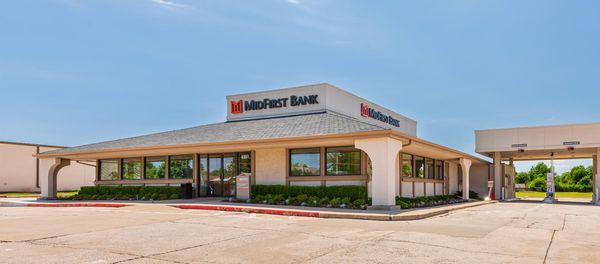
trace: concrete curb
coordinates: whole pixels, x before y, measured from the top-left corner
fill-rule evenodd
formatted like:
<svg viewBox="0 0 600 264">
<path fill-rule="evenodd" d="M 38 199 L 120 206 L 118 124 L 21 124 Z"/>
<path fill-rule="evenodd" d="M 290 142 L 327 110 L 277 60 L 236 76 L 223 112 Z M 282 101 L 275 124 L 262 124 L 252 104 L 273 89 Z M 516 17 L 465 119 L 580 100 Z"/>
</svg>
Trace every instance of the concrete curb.
<svg viewBox="0 0 600 264">
<path fill-rule="evenodd" d="M 453 211 L 470 208 L 493 203 L 495 201 L 486 201 L 484 202 L 477 202 L 461 205 L 446 209 L 442 208 L 427 208 L 423 210 L 428 210 L 431 212 L 419 212 L 419 210 L 404 212 L 400 212 L 396 214 L 375 214 L 363 213 L 341 212 L 330 212 L 288 209 L 265 208 L 253 207 L 222 205 L 170 205 L 180 209 L 213 210 L 221 211 L 238 212 L 291 216 L 345 219 L 366 220 L 389 221 L 403 221 L 418 220 L 440 215 L 447 214 Z"/>
<path fill-rule="evenodd" d="M 83 203 L 70 203 L 66 202 L 62 203 L 42 203 L 22 202 L 8 201 L 0 202 L 0 207 L 99 207 L 114 208 L 118 208 L 128 206 L 131 204 L 115 203 L 92 203 L 94 202 L 88 203 L 89 202 Z"/>
<path fill-rule="evenodd" d="M 101 207 L 118 208 L 128 206 L 130 205 L 128 204 L 105 203 L 104 203 L 27 203 L 26 206 L 29 207 Z"/>
</svg>

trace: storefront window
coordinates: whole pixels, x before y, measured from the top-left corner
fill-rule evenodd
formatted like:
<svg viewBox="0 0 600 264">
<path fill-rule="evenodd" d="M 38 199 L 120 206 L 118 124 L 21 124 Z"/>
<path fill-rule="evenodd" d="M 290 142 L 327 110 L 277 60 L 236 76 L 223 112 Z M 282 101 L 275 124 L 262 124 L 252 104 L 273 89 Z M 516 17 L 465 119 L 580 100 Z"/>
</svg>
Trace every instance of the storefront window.
<svg viewBox="0 0 600 264">
<path fill-rule="evenodd" d="M 207 156 L 203 155 L 200 156 L 199 165 L 200 178 L 199 183 L 199 195 L 202 196 L 207 196 L 208 184 L 208 163 Z"/>
<path fill-rule="evenodd" d="M 193 159 L 191 155 L 186 155 L 184 156 L 173 156 L 170 158 L 169 171 L 169 178 L 176 179 L 183 179 L 192 178 L 193 172 Z"/>
<path fill-rule="evenodd" d="M 414 163 L 415 177 L 420 178 L 424 178 L 425 175 L 424 170 L 425 172 L 424 165 L 424 157 L 414 156 Z"/>
<path fill-rule="evenodd" d="M 117 180 L 119 179 L 118 174 L 118 160 L 101 160 L 99 166 L 100 164 L 100 180 Z"/>
<path fill-rule="evenodd" d="M 251 154 L 249 153 L 240 153 L 239 156 L 239 173 L 251 173 Z"/>
<path fill-rule="evenodd" d="M 413 169 L 412 158 L 413 156 L 409 154 L 402 154 L 402 176 L 405 177 L 413 177 Z"/>
<path fill-rule="evenodd" d="M 444 165 L 443 161 L 437 160 L 436 159 L 435 163 L 436 179 L 441 180 L 445 179 L 444 178 Z"/>
<path fill-rule="evenodd" d="M 431 159 L 427 158 L 425 161 L 426 167 L 426 178 L 429 179 L 435 179 L 435 174 L 434 161 Z"/>
<path fill-rule="evenodd" d="M 352 147 L 335 147 L 333 148 L 326 148 L 326 159 L 327 157 L 326 166 L 326 175 L 361 175 L 361 151 Z"/>
<path fill-rule="evenodd" d="M 296 149 L 290 150 L 290 176 L 320 176 L 320 148 L 311 148 L 309 149 Z"/>
<path fill-rule="evenodd" d="M 123 159 L 122 164 L 122 174 L 123 180 L 137 180 L 141 179 L 141 159 L 137 158 L 133 158 L 131 159 Z"/>
<path fill-rule="evenodd" d="M 166 164 L 165 157 L 148 157 L 147 159 L 146 157 L 145 168 L 145 179 L 161 179 L 165 178 L 165 172 Z"/>
</svg>

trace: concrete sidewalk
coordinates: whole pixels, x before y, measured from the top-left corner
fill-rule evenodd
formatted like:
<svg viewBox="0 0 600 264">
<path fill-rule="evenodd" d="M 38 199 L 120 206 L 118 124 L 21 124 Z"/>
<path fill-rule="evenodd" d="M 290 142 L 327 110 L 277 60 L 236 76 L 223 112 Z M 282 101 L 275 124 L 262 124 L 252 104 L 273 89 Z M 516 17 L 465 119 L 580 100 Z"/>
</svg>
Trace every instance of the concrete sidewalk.
<svg viewBox="0 0 600 264">
<path fill-rule="evenodd" d="M 494 201 L 475 201 L 463 203 L 424 208 L 407 209 L 390 211 L 380 210 L 358 210 L 331 208 L 293 206 L 239 203 L 223 202 L 221 198 L 205 198 L 185 200 L 149 201 L 95 201 L 37 200 L 29 198 L 0 198 L 0 207 L 16 206 L 37 207 L 120 207 L 142 205 L 168 206 L 186 210 L 194 209 L 197 210 L 209 210 L 252 213 L 278 215 L 312 217 L 387 221 L 398 221 L 417 220 L 445 214 L 453 211 L 492 203 Z"/>
</svg>

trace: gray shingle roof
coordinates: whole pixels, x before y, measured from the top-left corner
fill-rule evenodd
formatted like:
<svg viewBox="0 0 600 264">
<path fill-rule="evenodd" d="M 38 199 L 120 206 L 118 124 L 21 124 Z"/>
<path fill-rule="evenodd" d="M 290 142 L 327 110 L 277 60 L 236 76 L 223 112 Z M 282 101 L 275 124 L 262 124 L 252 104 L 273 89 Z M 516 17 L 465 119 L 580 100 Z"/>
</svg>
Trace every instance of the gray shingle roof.
<svg viewBox="0 0 600 264">
<path fill-rule="evenodd" d="M 83 152 L 157 146 L 169 146 L 183 144 L 212 143 L 219 142 L 281 138 L 341 134 L 382 130 L 390 129 L 364 122 L 352 117 L 329 111 L 320 113 L 265 119 L 218 123 L 134 137 L 102 142 L 46 152 L 42 154 L 73 154 L 79 152 Z"/>
</svg>

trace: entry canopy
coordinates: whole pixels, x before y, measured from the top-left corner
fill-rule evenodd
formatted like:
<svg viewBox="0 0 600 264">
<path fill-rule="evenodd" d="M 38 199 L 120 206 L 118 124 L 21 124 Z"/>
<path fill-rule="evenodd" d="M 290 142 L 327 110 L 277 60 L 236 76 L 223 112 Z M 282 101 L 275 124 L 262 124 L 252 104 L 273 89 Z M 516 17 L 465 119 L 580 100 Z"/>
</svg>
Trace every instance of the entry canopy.
<svg viewBox="0 0 600 264">
<path fill-rule="evenodd" d="M 512 128 L 481 130 L 475 131 L 476 141 L 476 152 L 483 155 L 490 157 L 497 152 L 501 153 L 502 159 L 525 160 L 541 160 L 553 158 L 556 159 L 569 159 L 590 158 L 597 153 L 597 149 L 600 148 L 600 123 L 591 123 L 587 124 L 578 124 Z"/>
</svg>

